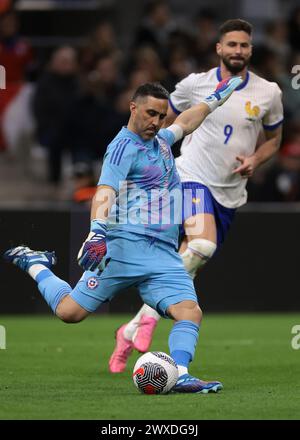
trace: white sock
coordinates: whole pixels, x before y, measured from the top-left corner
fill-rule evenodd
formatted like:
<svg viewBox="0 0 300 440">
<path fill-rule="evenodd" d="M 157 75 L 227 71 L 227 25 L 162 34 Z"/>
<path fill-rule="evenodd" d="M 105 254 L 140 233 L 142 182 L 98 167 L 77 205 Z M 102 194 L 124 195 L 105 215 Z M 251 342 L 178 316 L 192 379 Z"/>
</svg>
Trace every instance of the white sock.
<svg viewBox="0 0 300 440">
<path fill-rule="evenodd" d="M 188 374 L 188 368 L 181 365 L 178 365 L 178 377 L 179 377 L 185 374 Z"/>
<path fill-rule="evenodd" d="M 151 317 L 157 320 L 157 322 L 160 318 L 160 315 L 154 309 L 149 306 L 145 304 L 144 304 L 141 309 L 140 311 L 142 315 L 144 315 L 148 317 Z"/>
<path fill-rule="evenodd" d="M 43 270 L 48 269 L 47 267 L 41 264 L 35 264 L 31 266 L 28 271 L 28 274 L 35 280 L 38 274 Z"/>
<path fill-rule="evenodd" d="M 158 321 L 160 319 L 160 315 L 153 309 L 147 305 L 145 303 L 135 316 L 127 325 L 124 330 L 124 337 L 128 340 L 132 341 L 135 333 L 138 327 L 139 322 L 142 316 L 143 315 L 154 318 Z"/>
</svg>

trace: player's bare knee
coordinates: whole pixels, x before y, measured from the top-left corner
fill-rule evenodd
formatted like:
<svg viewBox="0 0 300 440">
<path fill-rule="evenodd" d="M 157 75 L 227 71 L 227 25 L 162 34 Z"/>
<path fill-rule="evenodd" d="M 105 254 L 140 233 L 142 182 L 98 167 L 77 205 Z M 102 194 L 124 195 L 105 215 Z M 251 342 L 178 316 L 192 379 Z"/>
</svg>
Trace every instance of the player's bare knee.
<svg viewBox="0 0 300 440">
<path fill-rule="evenodd" d="M 67 323 L 73 323 L 73 321 L 74 315 L 73 317 L 71 312 L 66 309 L 65 309 L 62 307 L 58 306 L 55 313 L 56 313 L 56 316 L 64 322 Z"/>
<path fill-rule="evenodd" d="M 66 297 L 62 299 L 62 300 L 58 305 L 55 312 L 57 317 L 61 319 L 63 322 L 68 323 L 77 323 L 81 321 L 86 317 L 88 313 L 82 309 L 79 305 L 73 304 L 73 300 L 70 300 L 70 297 Z"/>
<path fill-rule="evenodd" d="M 200 324 L 201 323 L 203 314 L 201 309 L 199 305 L 196 302 L 195 305 L 191 311 L 191 315 L 190 320 L 198 324 Z"/>
<path fill-rule="evenodd" d="M 200 324 L 202 319 L 202 312 L 197 302 L 188 300 L 189 301 L 183 301 L 179 303 L 172 305 L 168 308 L 168 314 L 176 321 L 185 320 L 189 320 L 197 324 Z"/>
<path fill-rule="evenodd" d="M 56 316 L 60 318 L 63 322 L 68 323 L 77 323 L 81 321 L 86 317 L 77 311 L 65 309 L 61 309 L 57 308 L 56 311 Z"/>
</svg>

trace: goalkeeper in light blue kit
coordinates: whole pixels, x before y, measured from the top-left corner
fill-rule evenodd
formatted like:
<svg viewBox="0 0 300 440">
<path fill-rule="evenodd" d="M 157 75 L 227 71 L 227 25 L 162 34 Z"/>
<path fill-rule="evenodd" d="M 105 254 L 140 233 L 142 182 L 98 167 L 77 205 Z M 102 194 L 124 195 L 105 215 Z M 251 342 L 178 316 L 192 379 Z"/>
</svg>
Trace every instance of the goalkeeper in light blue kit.
<svg viewBox="0 0 300 440">
<path fill-rule="evenodd" d="M 173 390 L 177 392 L 198 393 L 216 392 L 222 389 L 222 384 L 217 381 L 205 382 L 188 374 L 188 367 L 194 356 L 202 315 L 197 299 L 192 280 L 185 270 L 180 256 L 177 252 L 179 229 L 182 219 L 176 217 L 176 203 L 182 201 L 181 186 L 171 150 L 172 144 L 196 129 L 207 116 L 226 100 L 242 81 L 238 76 L 221 82 L 213 93 L 197 105 L 183 112 L 168 129 L 161 129 L 167 113 L 169 93 L 159 84 L 144 84 L 137 89 L 130 104 L 131 115 L 127 126 L 123 128 L 108 146 L 96 194 L 93 199 L 91 211 L 91 230 L 79 253 L 79 262 L 86 271 L 73 290 L 67 283 L 59 278 L 50 270 L 56 259 L 54 252 L 32 250 L 24 246 L 19 246 L 5 252 L 4 258 L 29 273 L 35 280 L 42 295 L 55 314 L 63 321 L 73 323 L 80 322 L 105 302 L 111 300 L 118 291 L 131 286 L 137 286 L 143 301 L 164 317 L 175 321 L 169 336 L 169 351 L 179 368 L 179 379 Z M 168 222 L 164 221 L 163 203 L 169 203 L 165 210 L 173 213 Z"/>
</svg>

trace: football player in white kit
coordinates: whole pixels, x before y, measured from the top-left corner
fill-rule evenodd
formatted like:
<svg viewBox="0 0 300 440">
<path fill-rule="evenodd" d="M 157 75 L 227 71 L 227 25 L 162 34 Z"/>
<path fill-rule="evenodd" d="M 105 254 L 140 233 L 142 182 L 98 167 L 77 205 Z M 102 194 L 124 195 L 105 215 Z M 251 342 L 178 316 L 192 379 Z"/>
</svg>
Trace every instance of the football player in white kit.
<svg viewBox="0 0 300 440">
<path fill-rule="evenodd" d="M 182 182 L 184 203 L 183 224 L 185 236 L 180 252 L 187 271 L 193 279 L 197 272 L 213 255 L 224 239 L 233 219 L 236 209 L 247 202 L 246 182 L 259 165 L 270 159 L 277 151 L 280 145 L 283 119 L 283 110 L 280 89 L 276 83 L 267 81 L 247 69 L 252 53 L 251 35 L 253 26 L 244 20 L 235 19 L 226 21 L 220 28 L 219 41 L 216 45 L 216 51 L 220 58 L 220 66 L 207 72 L 191 74 L 176 85 L 175 91 L 171 94 L 166 125 L 172 123 L 177 115 L 205 98 L 218 82 L 233 75 L 243 76 L 243 82 L 228 101 L 209 116 L 198 129 L 184 139 L 181 149 L 181 156 L 176 159 L 176 165 Z M 114 374 L 125 370 L 127 360 L 134 348 L 143 353 L 149 350 L 154 330 L 160 317 L 157 312 L 144 304 L 135 317 L 128 323 L 121 326 L 116 333 L 116 346 L 109 362 L 109 370 Z M 266 140 L 257 149 L 257 142 L 262 129 Z"/>
</svg>

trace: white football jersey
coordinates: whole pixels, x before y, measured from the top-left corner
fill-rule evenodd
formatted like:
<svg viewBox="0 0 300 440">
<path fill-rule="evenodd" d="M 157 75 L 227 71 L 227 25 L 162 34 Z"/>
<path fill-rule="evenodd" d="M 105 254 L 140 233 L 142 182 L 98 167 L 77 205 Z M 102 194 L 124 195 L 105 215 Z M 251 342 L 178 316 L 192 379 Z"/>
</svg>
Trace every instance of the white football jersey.
<svg viewBox="0 0 300 440">
<path fill-rule="evenodd" d="M 182 182 L 192 181 L 201 183 L 207 186 L 216 200 L 225 207 L 235 208 L 244 204 L 247 199 L 247 193 L 245 188 L 247 181 L 238 174 L 231 173 L 241 163 L 235 159 L 237 155 L 249 156 L 254 153 L 261 128 L 272 130 L 281 124 L 283 119 L 283 110 L 280 89 L 276 83 L 267 81 L 252 72 L 248 72 L 245 80 L 233 93 L 225 103 L 208 116 L 198 129 L 184 138 L 181 149 L 181 156 L 176 159 L 176 165 Z M 176 85 L 176 90 L 170 95 L 170 104 L 174 112 L 178 114 L 196 104 L 212 93 L 221 79 L 220 68 L 215 68 L 205 73 L 191 74 Z"/>
</svg>

